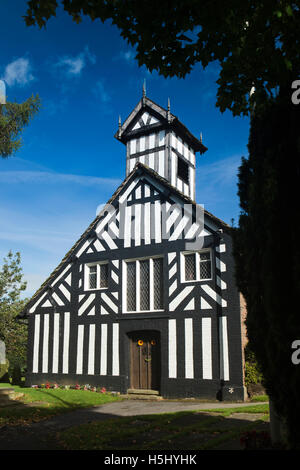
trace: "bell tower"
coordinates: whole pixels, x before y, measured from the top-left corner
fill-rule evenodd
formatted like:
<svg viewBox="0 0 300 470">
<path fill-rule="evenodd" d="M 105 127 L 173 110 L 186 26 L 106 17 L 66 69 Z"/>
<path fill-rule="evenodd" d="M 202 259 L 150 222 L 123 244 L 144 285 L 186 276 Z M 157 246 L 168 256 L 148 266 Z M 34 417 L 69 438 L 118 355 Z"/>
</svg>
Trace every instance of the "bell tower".
<svg viewBox="0 0 300 470">
<path fill-rule="evenodd" d="M 168 99 L 167 109 L 162 108 L 147 97 L 144 84 L 142 98 L 124 122 L 119 118 L 119 127 L 115 137 L 123 143 L 126 147 L 126 176 L 132 171 L 136 163 L 140 162 L 152 169 L 185 195 L 194 201 L 195 199 L 195 186 L 196 152 L 204 153 L 207 149 L 202 143 L 202 138 L 198 139 L 179 121 L 177 117 L 170 112 L 170 100 Z"/>
</svg>

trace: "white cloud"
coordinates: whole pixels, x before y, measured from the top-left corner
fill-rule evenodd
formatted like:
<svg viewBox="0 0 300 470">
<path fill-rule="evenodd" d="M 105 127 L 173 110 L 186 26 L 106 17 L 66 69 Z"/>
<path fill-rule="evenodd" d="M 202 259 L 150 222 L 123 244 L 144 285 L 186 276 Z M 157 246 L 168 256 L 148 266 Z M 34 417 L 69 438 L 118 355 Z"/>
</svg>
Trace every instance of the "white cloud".
<svg viewBox="0 0 300 470">
<path fill-rule="evenodd" d="M 64 73 L 69 77 L 79 76 L 88 63 L 94 64 L 96 63 L 96 59 L 95 55 L 90 52 L 88 47 L 86 46 L 82 52 L 75 56 L 64 56 L 59 59 L 54 66 L 63 70 Z"/>
<path fill-rule="evenodd" d="M 128 50 L 126 51 L 122 51 L 117 55 L 113 58 L 114 61 L 123 60 L 127 62 L 128 63 L 134 63 L 136 52 L 133 50 Z"/>
<path fill-rule="evenodd" d="M 7 85 L 12 86 L 16 85 L 23 86 L 34 80 L 34 76 L 31 72 L 32 68 L 28 58 L 19 58 L 14 61 L 8 64 L 5 68 L 3 78 L 7 84 Z"/>
<path fill-rule="evenodd" d="M 241 163 L 241 157 L 236 155 L 220 160 L 216 161 L 212 163 L 202 165 L 197 168 L 197 178 L 199 182 L 205 182 L 209 185 L 214 186 L 223 186 L 230 185 L 236 181 L 237 176 L 238 168 Z"/>
<path fill-rule="evenodd" d="M 101 186 L 106 185 L 111 186 L 116 188 L 120 183 L 121 181 L 117 179 L 88 176 L 77 175 L 69 174 L 62 174 L 53 172 L 41 171 L 4 171 L 0 173 L 0 183 L 8 183 L 12 184 L 25 183 L 54 184 L 65 183 L 73 183 L 78 184 L 84 186 L 92 186 L 96 185 Z"/>
<path fill-rule="evenodd" d="M 135 58 L 135 52 L 129 50 L 121 53 L 121 57 L 128 62 L 130 62 L 134 60 Z"/>
<path fill-rule="evenodd" d="M 0 104 L 6 104 L 6 91 L 5 82 L 2 80 L 0 80 Z"/>
<path fill-rule="evenodd" d="M 196 195 L 198 203 L 202 204 L 208 210 L 228 223 L 230 223 L 231 218 L 238 219 L 239 209 L 237 193 L 238 168 L 241 163 L 241 156 L 235 155 L 230 157 L 207 164 L 201 165 L 196 169 Z"/>
<path fill-rule="evenodd" d="M 94 89 L 95 90 L 93 90 L 96 96 L 99 97 L 102 103 L 106 103 L 110 101 L 111 100 L 111 96 L 110 95 L 107 91 L 104 86 L 103 81 L 99 80 L 98 80 Z"/>
</svg>

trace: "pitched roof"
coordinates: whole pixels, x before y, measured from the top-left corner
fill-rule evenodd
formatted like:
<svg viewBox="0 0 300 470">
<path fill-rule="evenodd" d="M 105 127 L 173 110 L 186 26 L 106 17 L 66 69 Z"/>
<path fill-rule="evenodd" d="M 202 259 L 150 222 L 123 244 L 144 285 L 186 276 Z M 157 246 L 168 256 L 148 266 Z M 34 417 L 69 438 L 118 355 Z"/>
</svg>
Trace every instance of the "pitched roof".
<svg viewBox="0 0 300 470">
<path fill-rule="evenodd" d="M 124 180 L 114 193 L 103 209 L 91 223 L 85 231 L 63 258 L 59 264 L 26 304 L 21 312 L 17 315 L 16 319 L 26 318 L 28 309 L 34 302 L 34 301 L 42 292 L 45 289 L 49 286 L 51 282 L 67 262 L 72 262 L 72 258 L 74 253 L 81 243 L 93 230 L 97 225 L 106 210 L 107 205 L 112 204 L 117 198 L 125 186 L 135 177 L 144 174 L 148 175 L 157 180 L 163 185 L 165 186 L 169 194 L 174 194 L 186 203 L 196 206 L 196 202 L 191 199 L 173 186 L 164 178 L 154 171 L 142 163 L 138 162 L 132 171 Z M 229 225 L 206 210 L 204 210 L 204 214 L 213 222 L 218 226 L 223 228 L 225 230 L 230 230 L 231 228 Z"/>
<path fill-rule="evenodd" d="M 119 128 L 115 135 L 117 139 L 124 143 L 134 134 L 138 134 L 144 130 L 133 131 L 132 129 L 134 125 L 141 113 L 143 111 L 147 110 L 155 116 L 161 121 L 156 124 L 152 124 L 148 129 L 161 128 L 169 128 L 180 134 L 185 138 L 195 151 L 199 151 L 202 155 L 207 149 L 200 140 L 195 137 L 181 122 L 178 117 L 154 102 L 145 95 L 138 103 L 130 114 Z"/>
</svg>

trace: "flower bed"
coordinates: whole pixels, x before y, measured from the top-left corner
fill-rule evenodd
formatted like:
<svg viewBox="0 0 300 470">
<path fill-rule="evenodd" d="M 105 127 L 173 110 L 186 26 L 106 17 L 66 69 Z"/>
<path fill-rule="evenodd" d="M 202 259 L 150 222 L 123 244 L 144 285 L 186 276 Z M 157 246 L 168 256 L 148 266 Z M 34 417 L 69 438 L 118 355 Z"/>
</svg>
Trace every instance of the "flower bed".
<svg viewBox="0 0 300 470">
<path fill-rule="evenodd" d="M 69 390 L 67 389 L 76 390 L 81 390 L 90 391 L 98 393 L 103 393 L 101 394 L 107 393 L 107 391 L 105 387 L 98 387 L 92 386 L 88 384 L 82 385 L 77 384 L 73 385 L 60 385 L 55 382 L 53 383 L 46 382 L 46 383 L 36 385 L 32 385 L 31 388 L 48 389 L 58 389 Z M 110 393 L 114 393 L 116 392 L 112 392 Z"/>
</svg>

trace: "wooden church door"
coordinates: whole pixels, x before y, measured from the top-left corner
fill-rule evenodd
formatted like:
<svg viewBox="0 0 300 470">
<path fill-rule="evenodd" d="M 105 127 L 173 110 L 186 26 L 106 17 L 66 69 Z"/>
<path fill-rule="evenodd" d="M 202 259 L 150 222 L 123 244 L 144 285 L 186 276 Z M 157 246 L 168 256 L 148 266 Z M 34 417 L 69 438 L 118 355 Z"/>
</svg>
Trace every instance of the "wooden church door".
<svg viewBox="0 0 300 470">
<path fill-rule="evenodd" d="M 130 336 L 131 342 L 131 388 L 135 389 L 152 390 L 159 390 L 160 386 L 160 346 L 159 335 L 157 332 L 145 331 L 136 332 Z"/>
</svg>

